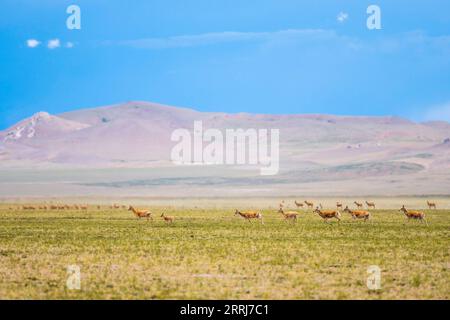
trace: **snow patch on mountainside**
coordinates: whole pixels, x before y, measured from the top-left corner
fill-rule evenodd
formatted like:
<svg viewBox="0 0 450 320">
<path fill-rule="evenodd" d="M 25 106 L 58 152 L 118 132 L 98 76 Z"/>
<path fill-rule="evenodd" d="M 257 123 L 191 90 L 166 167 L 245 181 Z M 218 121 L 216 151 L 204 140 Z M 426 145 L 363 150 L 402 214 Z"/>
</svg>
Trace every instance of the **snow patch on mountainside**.
<svg viewBox="0 0 450 320">
<path fill-rule="evenodd" d="M 30 118 L 28 120 L 24 121 L 19 124 L 13 129 L 7 132 L 4 141 L 12 140 L 16 140 L 21 138 L 25 136 L 28 138 L 34 138 L 36 131 L 35 126 L 39 121 L 48 120 L 51 118 L 50 114 L 46 112 L 38 112 Z"/>
<path fill-rule="evenodd" d="M 3 142 L 14 141 L 25 139 L 31 139 L 40 133 L 44 134 L 48 131 L 57 131 L 61 132 L 74 131 L 82 129 L 90 126 L 88 125 L 68 120 L 55 116 L 53 116 L 46 112 L 38 112 L 31 117 L 22 121 L 17 124 L 12 128 L 6 131 L 6 134 L 4 135 Z"/>
</svg>

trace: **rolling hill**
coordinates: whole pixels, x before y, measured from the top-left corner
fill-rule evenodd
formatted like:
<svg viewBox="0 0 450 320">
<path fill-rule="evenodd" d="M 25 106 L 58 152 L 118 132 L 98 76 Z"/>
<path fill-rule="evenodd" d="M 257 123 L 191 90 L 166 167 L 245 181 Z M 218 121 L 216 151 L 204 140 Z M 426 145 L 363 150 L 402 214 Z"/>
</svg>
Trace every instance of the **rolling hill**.
<svg viewBox="0 0 450 320">
<path fill-rule="evenodd" d="M 0 170 L 48 170 L 141 169 L 153 173 L 149 176 L 143 173 L 142 178 L 129 176 L 105 178 L 80 182 L 74 177 L 71 182 L 81 188 L 145 188 L 162 191 L 166 187 L 183 189 L 188 184 L 191 192 L 199 192 L 211 186 L 241 190 L 288 193 L 293 189 L 305 192 L 354 192 L 377 193 L 390 190 L 394 192 L 419 194 L 428 193 L 448 194 L 450 178 L 450 124 L 446 122 L 417 123 L 398 117 L 341 116 L 312 114 L 300 115 L 284 115 L 207 113 L 185 108 L 180 108 L 145 102 L 130 102 L 116 105 L 81 110 L 55 115 L 42 112 L 20 122 L 8 129 L 0 132 Z M 241 128 L 275 128 L 280 130 L 280 173 L 274 176 L 261 177 L 253 166 L 207 166 L 193 170 L 192 166 L 176 166 L 170 160 L 170 152 L 175 143 L 169 140 L 174 129 L 185 128 L 192 131 L 194 121 L 203 121 L 204 129 L 215 128 L 221 130 Z M 213 189 L 209 188 L 209 194 L 216 195 Z M 170 168 L 166 172 L 160 168 Z"/>
</svg>

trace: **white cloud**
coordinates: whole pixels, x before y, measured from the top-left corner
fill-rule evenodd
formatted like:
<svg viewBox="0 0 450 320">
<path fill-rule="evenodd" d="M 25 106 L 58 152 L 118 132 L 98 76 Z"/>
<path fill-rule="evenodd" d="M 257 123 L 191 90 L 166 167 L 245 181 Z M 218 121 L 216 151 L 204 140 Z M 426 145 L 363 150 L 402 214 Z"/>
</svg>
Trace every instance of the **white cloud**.
<svg viewBox="0 0 450 320">
<path fill-rule="evenodd" d="M 286 29 L 286 30 L 259 32 L 233 32 L 229 31 L 188 35 L 180 35 L 168 37 L 156 38 L 147 38 L 118 41 L 103 41 L 102 45 L 114 45 L 127 46 L 135 48 L 152 50 L 193 47 L 239 42 L 249 42 L 271 44 L 275 46 L 288 43 L 296 43 L 305 45 L 309 45 L 334 42 L 338 43 L 342 47 L 346 47 L 351 50 L 364 50 L 371 53 L 381 52 L 390 53 L 406 50 L 410 52 L 425 52 L 432 50 L 436 53 L 447 57 L 450 52 L 450 35 L 431 36 L 421 31 L 407 32 L 401 33 L 370 39 L 366 39 L 340 34 L 331 29 Z"/>
<path fill-rule="evenodd" d="M 340 12 L 337 17 L 337 21 L 341 23 L 342 23 L 346 20 L 347 20 L 349 16 L 348 13 L 342 12 Z"/>
<path fill-rule="evenodd" d="M 297 38 L 304 39 L 312 37 L 327 38 L 336 36 L 335 32 L 330 30 L 314 29 L 289 29 L 285 30 L 268 32 L 232 32 L 228 31 L 224 32 L 198 34 L 194 35 L 182 35 L 163 38 L 148 38 L 116 42 L 103 42 L 108 45 L 115 44 L 139 48 L 158 49 L 189 47 L 243 41 L 266 41 L 277 38 L 277 39 L 282 38 Z"/>
<path fill-rule="evenodd" d="M 54 49 L 58 48 L 62 46 L 61 41 L 57 38 L 53 39 L 52 39 L 47 42 L 47 48 L 50 49 Z M 26 42 L 27 47 L 31 48 L 35 48 L 39 46 L 41 43 L 41 42 L 35 39 L 28 39 Z M 65 48 L 70 48 L 68 49 L 75 47 L 75 43 L 70 41 L 68 41 L 63 44 Z"/>
<path fill-rule="evenodd" d="M 376 41 L 374 48 L 380 51 L 389 53 L 401 50 L 409 50 L 408 54 L 412 54 L 413 50 L 417 53 L 430 52 L 434 51 L 437 52 L 442 52 L 446 55 L 450 54 L 450 35 L 445 35 L 431 36 L 422 31 L 418 30 L 384 37 Z"/>
<path fill-rule="evenodd" d="M 28 47 L 30 48 L 34 48 L 40 45 L 40 42 L 38 40 L 34 39 L 28 39 L 26 42 Z"/>
<path fill-rule="evenodd" d="M 450 122 L 450 102 L 448 102 L 448 103 L 440 105 L 429 107 L 431 108 L 426 109 L 421 118 L 425 121 L 439 121 L 437 120 Z"/>
<path fill-rule="evenodd" d="M 47 47 L 50 49 L 54 49 L 60 47 L 60 40 L 58 39 L 52 39 L 48 41 Z"/>
</svg>

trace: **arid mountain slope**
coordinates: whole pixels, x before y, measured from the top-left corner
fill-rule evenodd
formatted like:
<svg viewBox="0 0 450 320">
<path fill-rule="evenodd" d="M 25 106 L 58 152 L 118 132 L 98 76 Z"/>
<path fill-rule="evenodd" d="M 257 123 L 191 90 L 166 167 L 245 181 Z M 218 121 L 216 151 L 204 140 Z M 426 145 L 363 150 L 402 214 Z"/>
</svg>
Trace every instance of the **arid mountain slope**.
<svg viewBox="0 0 450 320">
<path fill-rule="evenodd" d="M 375 117 L 320 115 L 282 115 L 209 113 L 145 102 L 129 102 L 123 104 L 75 111 L 53 116 L 42 112 L 22 121 L 8 129 L 0 132 L 0 168 L 37 168 L 41 169 L 64 168 L 78 169 L 131 168 L 151 169 L 175 166 L 170 160 L 170 152 L 175 143 L 171 139 L 172 132 L 179 128 L 185 128 L 192 132 L 194 121 L 202 121 L 204 129 L 215 128 L 225 132 L 226 129 L 275 128 L 280 130 L 280 172 L 277 176 L 261 178 L 252 166 L 216 167 L 205 167 L 201 176 L 190 175 L 193 169 L 188 166 L 177 176 L 168 178 L 164 173 L 153 175 L 151 181 L 137 182 L 139 186 L 171 185 L 188 185 L 253 186 L 266 186 L 268 190 L 310 186 L 316 189 L 336 188 L 337 182 L 345 180 L 348 185 L 345 190 L 359 189 L 363 180 L 375 179 L 374 185 L 378 191 L 383 191 L 383 186 L 393 189 L 397 182 L 418 194 L 431 190 L 435 192 L 450 182 L 450 124 L 446 122 L 417 123 L 397 117 Z M 125 178 L 112 182 L 115 187 L 128 187 L 134 183 Z M 98 181 L 102 187 L 109 187 L 107 181 Z"/>
</svg>

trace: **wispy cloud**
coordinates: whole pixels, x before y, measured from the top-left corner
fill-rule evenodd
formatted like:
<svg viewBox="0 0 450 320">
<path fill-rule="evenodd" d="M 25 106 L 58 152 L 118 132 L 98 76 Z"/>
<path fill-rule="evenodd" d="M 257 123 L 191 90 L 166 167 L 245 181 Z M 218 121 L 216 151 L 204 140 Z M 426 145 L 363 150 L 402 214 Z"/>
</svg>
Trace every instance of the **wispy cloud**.
<svg viewBox="0 0 450 320">
<path fill-rule="evenodd" d="M 337 15 L 337 21 L 341 23 L 345 22 L 345 20 L 347 20 L 349 16 L 348 13 L 342 12 L 341 12 Z"/>
<path fill-rule="evenodd" d="M 421 120 L 428 121 L 434 121 L 438 120 L 450 122 L 450 102 L 444 104 L 433 106 L 429 108 L 424 111 L 421 117 Z"/>
<path fill-rule="evenodd" d="M 60 40 L 58 39 L 52 39 L 48 41 L 47 46 L 50 49 L 54 49 L 60 47 L 61 43 L 60 45 Z"/>
<path fill-rule="evenodd" d="M 233 32 L 229 31 L 223 32 L 198 34 L 194 35 L 182 35 L 163 38 L 148 38 L 116 42 L 108 41 L 104 43 L 108 45 L 115 44 L 139 48 L 154 49 L 178 48 L 211 45 L 223 43 L 254 41 L 266 41 L 277 38 L 297 38 L 320 37 L 331 37 L 335 36 L 335 32 L 331 30 L 313 29 L 290 29 L 286 30 L 269 32 Z"/>
<path fill-rule="evenodd" d="M 411 54 L 415 49 L 419 52 L 429 52 L 433 51 L 437 52 L 441 52 L 446 54 L 450 54 L 450 36 L 448 35 L 431 36 L 419 30 L 417 31 L 405 32 L 400 34 L 392 35 L 378 38 L 373 41 L 372 50 L 375 50 L 389 53 L 401 50 L 409 50 Z"/>
<path fill-rule="evenodd" d="M 330 43 L 330 41 L 334 41 L 352 50 L 366 50 L 372 52 L 381 52 L 390 53 L 402 50 L 412 50 L 421 51 L 434 50 L 445 53 L 450 53 L 450 36 L 445 35 L 439 36 L 430 36 L 421 31 L 416 31 L 403 33 L 387 36 L 381 36 L 370 39 L 364 39 L 338 34 L 335 30 L 325 29 L 288 29 L 286 30 L 263 32 L 235 32 L 231 31 L 208 33 L 189 35 L 180 35 L 168 37 L 156 38 L 147 38 L 119 41 L 104 41 L 102 45 L 115 45 L 154 50 L 163 49 L 195 47 L 240 42 L 269 43 L 277 44 L 286 43 L 295 43 L 304 44 L 313 42 L 316 43 Z"/>
<path fill-rule="evenodd" d="M 34 39 L 29 39 L 26 41 L 27 47 L 31 48 L 35 48 L 39 46 L 40 44 L 40 42 L 38 40 Z"/>
<path fill-rule="evenodd" d="M 369 51 L 391 52 L 408 49 L 415 50 L 435 50 L 450 54 L 450 35 L 431 36 L 419 30 L 366 40 L 339 34 L 335 30 L 325 29 L 286 29 L 286 30 L 262 32 L 241 32 L 229 31 L 187 35 L 180 35 L 168 37 L 154 38 L 147 38 L 118 41 L 103 41 L 102 44 L 107 45 L 114 45 L 125 46 L 144 49 L 163 49 L 195 47 L 237 42 L 255 42 L 255 43 L 288 41 L 302 43 L 313 40 L 318 42 L 322 41 L 327 42 L 331 40 L 339 42 L 354 50 L 360 50 L 365 48 Z M 68 41 L 64 44 L 57 38 L 47 41 L 47 49 L 55 49 L 63 46 L 70 49 L 76 46 L 74 42 Z M 36 48 L 42 43 L 35 39 L 28 39 L 26 42 L 28 48 Z M 348 13 L 341 12 L 338 16 L 338 21 L 348 19 Z"/>
</svg>

